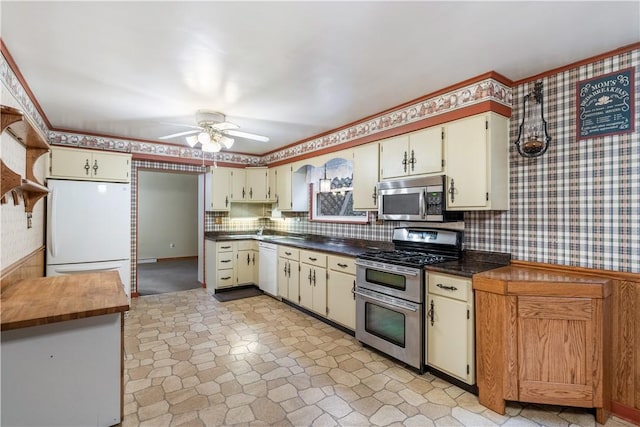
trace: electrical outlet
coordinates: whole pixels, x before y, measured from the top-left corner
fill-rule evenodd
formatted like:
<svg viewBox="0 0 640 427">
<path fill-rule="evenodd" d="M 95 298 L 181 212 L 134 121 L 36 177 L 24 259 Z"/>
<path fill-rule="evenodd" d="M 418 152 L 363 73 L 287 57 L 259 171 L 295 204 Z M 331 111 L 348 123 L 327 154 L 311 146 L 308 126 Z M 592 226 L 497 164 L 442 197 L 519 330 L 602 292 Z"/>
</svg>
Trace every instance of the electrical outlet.
<svg viewBox="0 0 640 427">
<path fill-rule="evenodd" d="M 175 248 L 175 243 L 170 243 L 169 246 L 171 248 Z"/>
<path fill-rule="evenodd" d="M 219 225 L 222 224 L 222 217 L 215 217 L 215 224 Z"/>
</svg>

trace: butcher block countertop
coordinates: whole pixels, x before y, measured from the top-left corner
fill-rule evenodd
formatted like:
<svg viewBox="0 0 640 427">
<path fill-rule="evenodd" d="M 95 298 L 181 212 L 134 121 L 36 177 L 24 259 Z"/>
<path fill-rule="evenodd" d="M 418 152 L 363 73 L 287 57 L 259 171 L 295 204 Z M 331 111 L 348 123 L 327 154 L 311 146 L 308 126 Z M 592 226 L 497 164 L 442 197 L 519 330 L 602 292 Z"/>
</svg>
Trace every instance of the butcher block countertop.
<svg viewBox="0 0 640 427">
<path fill-rule="evenodd" d="M 1 330 L 4 331 L 115 313 L 127 311 L 129 307 L 128 300 L 117 272 L 95 273 L 28 279 L 18 282 L 2 293 L 0 306 Z"/>
<path fill-rule="evenodd" d="M 590 275 L 574 274 L 552 269 L 527 267 L 510 265 L 473 275 L 473 290 L 505 295 L 554 296 L 563 297 L 606 298 L 612 293 L 611 280 L 604 278 Z"/>
</svg>

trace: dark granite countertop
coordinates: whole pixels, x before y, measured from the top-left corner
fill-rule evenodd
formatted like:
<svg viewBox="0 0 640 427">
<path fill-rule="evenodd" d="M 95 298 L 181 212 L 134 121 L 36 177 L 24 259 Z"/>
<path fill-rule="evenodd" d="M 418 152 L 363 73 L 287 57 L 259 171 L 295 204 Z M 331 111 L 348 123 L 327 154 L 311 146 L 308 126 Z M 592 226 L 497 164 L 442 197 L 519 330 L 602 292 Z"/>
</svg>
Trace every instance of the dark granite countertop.
<svg viewBox="0 0 640 427">
<path fill-rule="evenodd" d="M 266 233 L 261 236 L 244 232 L 205 232 L 205 239 L 216 241 L 248 240 L 250 239 L 294 247 L 296 248 L 319 251 L 339 255 L 355 257 L 367 251 L 393 249 L 393 243 L 382 241 L 376 241 L 357 239 L 346 239 L 317 235 L 305 235 L 289 233 L 281 233 L 281 234 L 270 232 Z"/>
<path fill-rule="evenodd" d="M 464 250 L 461 260 L 451 261 L 427 266 L 425 270 L 452 274 L 471 278 L 474 274 L 502 267 L 510 264 L 511 255 L 507 253 Z"/>
</svg>

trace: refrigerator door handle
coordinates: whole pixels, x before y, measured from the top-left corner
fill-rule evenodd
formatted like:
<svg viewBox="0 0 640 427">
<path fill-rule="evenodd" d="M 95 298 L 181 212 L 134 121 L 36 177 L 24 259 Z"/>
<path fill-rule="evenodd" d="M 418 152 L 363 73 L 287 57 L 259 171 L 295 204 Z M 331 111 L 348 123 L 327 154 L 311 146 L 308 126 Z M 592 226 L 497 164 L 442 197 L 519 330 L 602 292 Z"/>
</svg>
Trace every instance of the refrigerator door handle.
<svg viewBox="0 0 640 427">
<path fill-rule="evenodd" d="M 57 254 L 56 235 L 57 210 L 56 207 L 56 193 L 55 188 L 50 191 L 51 201 L 51 229 L 50 233 L 51 239 L 51 254 L 54 258 Z"/>
</svg>

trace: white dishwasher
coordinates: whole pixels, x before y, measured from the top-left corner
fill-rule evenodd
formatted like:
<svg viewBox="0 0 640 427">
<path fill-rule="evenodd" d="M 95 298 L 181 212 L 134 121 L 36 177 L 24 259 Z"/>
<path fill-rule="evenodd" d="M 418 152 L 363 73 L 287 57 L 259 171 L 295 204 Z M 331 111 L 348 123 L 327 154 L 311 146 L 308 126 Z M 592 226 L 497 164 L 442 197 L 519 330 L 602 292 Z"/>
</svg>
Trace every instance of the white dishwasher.
<svg viewBox="0 0 640 427">
<path fill-rule="evenodd" d="M 277 245 L 275 244 L 263 242 L 259 242 L 259 288 L 269 295 L 276 297 L 277 295 Z"/>
</svg>

